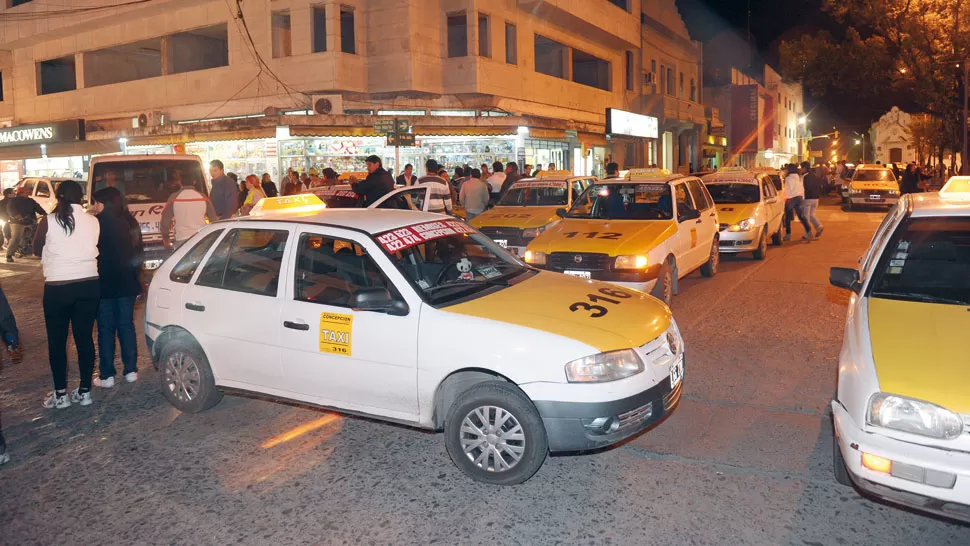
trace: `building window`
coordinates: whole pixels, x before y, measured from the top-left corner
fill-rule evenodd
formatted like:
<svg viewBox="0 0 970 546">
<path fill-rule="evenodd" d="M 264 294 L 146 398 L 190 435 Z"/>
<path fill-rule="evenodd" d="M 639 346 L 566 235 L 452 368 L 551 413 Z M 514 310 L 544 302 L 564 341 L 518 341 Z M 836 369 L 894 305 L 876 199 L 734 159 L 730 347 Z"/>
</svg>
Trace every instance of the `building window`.
<svg viewBox="0 0 970 546">
<path fill-rule="evenodd" d="M 632 51 L 625 51 L 625 86 L 627 91 L 634 91 L 634 74 L 635 70 L 634 63 L 634 56 Z"/>
<path fill-rule="evenodd" d="M 447 36 L 448 58 L 464 57 L 467 56 L 467 18 L 463 12 L 458 14 L 450 14 L 447 18 Z"/>
<path fill-rule="evenodd" d="M 690 101 L 695 102 L 697 102 L 696 93 L 697 92 L 695 80 L 694 78 L 691 78 L 690 83 Z"/>
<path fill-rule="evenodd" d="M 227 23 L 216 25 L 175 34 L 169 36 L 167 42 L 168 53 L 165 74 L 174 74 L 228 66 L 229 62 L 228 55 L 228 30 Z"/>
<path fill-rule="evenodd" d="M 149 40 L 116 46 L 104 49 L 85 52 L 83 65 L 84 87 L 93 87 L 162 76 L 162 38 L 155 38 Z"/>
<path fill-rule="evenodd" d="M 674 77 L 674 71 L 672 67 L 668 67 L 667 70 L 666 79 L 667 87 L 666 91 L 667 95 L 672 96 L 676 96 L 675 87 L 676 83 Z"/>
<path fill-rule="evenodd" d="M 353 7 L 345 6 L 341 6 L 340 11 L 341 50 L 343 53 L 356 54 L 355 20 Z"/>
<path fill-rule="evenodd" d="M 292 53 L 292 47 L 291 17 L 289 10 L 273 12 L 271 17 L 272 37 L 272 52 L 273 58 L 289 57 Z"/>
<path fill-rule="evenodd" d="M 572 55 L 572 70 L 574 82 L 608 91 L 611 90 L 610 81 L 610 63 L 584 52 L 574 49 Z"/>
<path fill-rule="evenodd" d="M 667 76 L 666 69 L 665 65 L 661 64 L 660 67 L 660 75 L 659 73 L 660 83 L 659 81 L 660 86 L 659 89 L 661 94 L 666 94 L 666 88 Z"/>
<path fill-rule="evenodd" d="M 324 6 L 316 6 L 312 8 L 312 50 L 314 53 L 325 52 L 327 48 L 326 43 L 326 14 Z"/>
<path fill-rule="evenodd" d="M 3 76 L 1 71 L 0 74 L 0 102 L 3 102 Z"/>
<path fill-rule="evenodd" d="M 609 0 L 612 4 L 626 11 L 629 11 L 629 0 Z"/>
<path fill-rule="evenodd" d="M 510 23 L 506 23 L 505 31 L 506 53 L 506 63 L 508 64 L 517 65 L 517 33 L 516 26 Z"/>
<path fill-rule="evenodd" d="M 478 55 L 482 57 L 491 57 L 490 38 L 490 33 L 489 16 L 480 13 L 478 16 Z"/>
<path fill-rule="evenodd" d="M 33 0 L 9 0 L 7 4 L 8 9 L 9 8 L 19 6 L 30 2 Z"/>
<path fill-rule="evenodd" d="M 74 90 L 77 88 L 76 77 L 76 69 L 75 58 L 73 55 L 44 61 L 37 63 L 38 79 L 38 95 L 44 95 Z"/>
<path fill-rule="evenodd" d="M 535 50 L 535 70 L 540 73 L 564 79 L 567 79 L 567 73 L 568 49 L 565 45 L 537 34 L 536 33 L 534 46 Z"/>
</svg>

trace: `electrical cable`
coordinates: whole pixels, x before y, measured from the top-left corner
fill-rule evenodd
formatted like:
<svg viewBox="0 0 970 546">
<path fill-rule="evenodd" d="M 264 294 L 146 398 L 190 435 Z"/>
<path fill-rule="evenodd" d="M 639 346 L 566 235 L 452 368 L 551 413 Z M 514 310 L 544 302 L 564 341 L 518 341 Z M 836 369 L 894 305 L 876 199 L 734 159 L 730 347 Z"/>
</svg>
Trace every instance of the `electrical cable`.
<svg viewBox="0 0 970 546">
<path fill-rule="evenodd" d="M 98 6 L 81 7 L 68 9 L 24 12 L 16 12 L 12 13 L 8 11 L 0 13 L 0 22 L 5 21 L 26 21 L 57 17 L 79 15 L 110 9 L 145 4 L 153 0 L 132 0 L 124 3 Z"/>
</svg>

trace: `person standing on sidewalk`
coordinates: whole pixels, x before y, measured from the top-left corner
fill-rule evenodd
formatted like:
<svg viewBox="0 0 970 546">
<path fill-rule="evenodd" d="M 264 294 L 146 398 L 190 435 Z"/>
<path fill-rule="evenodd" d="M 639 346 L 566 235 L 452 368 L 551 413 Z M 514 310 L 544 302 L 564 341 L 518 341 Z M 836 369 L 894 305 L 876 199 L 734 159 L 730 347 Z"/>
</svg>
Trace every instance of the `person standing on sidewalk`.
<svg viewBox="0 0 970 546">
<path fill-rule="evenodd" d="M 22 354 L 19 343 L 19 333 L 13 312 L 1 286 L 0 288 L 0 332 L 6 345 L 11 358 L 11 362 L 15 364 L 22 362 Z M 6 448 L 6 443 L 2 433 L 2 420 L 0 420 L 0 466 L 10 461 L 10 458 Z"/>
<path fill-rule="evenodd" d="M 266 197 L 261 187 L 259 178 L 256 175 L 252 174 L 246 177 L 245 181 L 248 192 L 245 201 L 243 201 L 240 211 L 240 216 L 248 216 L 258 202 Z"/>
<path fill-rule="evenodd" d="M 43 305 L 54 391 L 48 394 L 43 403 L 45 408 L 63 409 L 69 407 L 73 401 L 83 406 L 92 404 L 91 389 L 95 357 L 93 330 L 100 297 L 100 286 L 97 263 L 100 228 L 98 220 L 85 212 L 81 205 L 84 197 L 82 187 L 71 179 L 60 183 L 56 190 L 57 205 L 52 213 L 41 220 L 34 239 L 34 254 L 40 257 L 45 281 Z M 69 327 L 72 331 L 78 355 L 80 385 L 67 396 L 67 339 Z"/>
<path fill-rule="evenodd" d="M 211 200 L 219 219 L 226 219 L 231 217 L 236 213 L 240 206 L 238 192 L 238 188 L 235 182 L 225 174 L 223 163 L 217 159 L 210 162 L 210 168 L 209 170 L 212 181 L 210 194 Z"/>
<path fill-rule="evenodd" d="M 197 233 L 200 229 L 206 225 L 206 217 L 212 222 L 218 220 L 218 215 L 213 203 L 193 186 L 182 186 L 181 179 L 177 177 L 173 179 L 173 191 L 163 208 L 160 226 L 164 247 L 168 249 L 179 246 Z M 172 226 L 174 221 L 174 246 L 171 240 Z M 228 177 L 224 177 L 233 184 L 232 179 Z"/>
<path fill-rule="evenodd" d="M 466 213 L 466 222 L 469 222 L 486 210 L 489 203 L 490 196 L 489 187 L 485 182 L 480 179 L 481 173 L 479 169 L 472 169 L 469 177 L 462 185 L 459 200 Z"/>
<path fill-rule="evenodd" d="M 810 224 L 805 217 L 803 203 L 805 194 L 803 181 L 796 165 L 789 165 L 786 176 L 784 180 L 784 185 L 787 198 L 785 203 L 786 217 L 786 234 L 784 239 L 788 242 L 791 238 L 791 218 L 795 215 L 797 215 L 804 228 L 805 232 L 804 240 L 811 242 L 812 237 Z"/>
<path fill-rule="evenodd" d="M 803 181 L 804 191 L 803 214 L 811 223 L 815 230 L 815 237 L 820 237 L 823 230 L 823 226 L 817 218 L 816 213 L 821 196 L 824 194 L 827 187 L 827 179 L 824 174 L 822 167 L 817 166 L 814 170 L 809 171 L 805 176 Z"/>
<path fill-rule="evenodd" d="M 101 296 L 97 314 L 98 336 L 99 373 L 93 385 L 103 388 L 114 388 L 116 371 L 114 363 L 116 336 L 120 345 L 125 380 L 129 383 L 137 382 L 137 340 L 133 316 L 136 297 L 141 293 L 140 271 L 143 260 L 143 245 L 139 224 L 129 212 L 119 191 L 114 188 L 105 188 L 93 193 L 100 230 L 98 245 L 98 266 Z"/>
</svg>

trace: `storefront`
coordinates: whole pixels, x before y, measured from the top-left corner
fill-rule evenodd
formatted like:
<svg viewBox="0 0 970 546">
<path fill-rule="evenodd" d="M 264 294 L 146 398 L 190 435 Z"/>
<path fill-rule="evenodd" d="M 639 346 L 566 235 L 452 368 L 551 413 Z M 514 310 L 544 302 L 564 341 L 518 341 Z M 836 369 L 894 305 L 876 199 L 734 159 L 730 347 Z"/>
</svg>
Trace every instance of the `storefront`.
<svg viewBox="0 0 970 546">
<path fill-rule="evenodd" d="M 121 143 L 117 141 L 85 140 L 83 120 L 72 120 L 45 124 L 16 126 L 7 128 L 0 128 L 0 183 L 7 188 L 23 176 L 82 178 L 86 176 L 88 164 L 92 156 L 115 153 L 121 150 Z"/>
<path fill-rule="evenodd" d="M 723 166 L 726 159 L 727 149 L 727 137 L 712 135 L 708 135 L 702 149 L 703 159 L 703 165 L 711 169 L 716 170 Z"/>
</svg>

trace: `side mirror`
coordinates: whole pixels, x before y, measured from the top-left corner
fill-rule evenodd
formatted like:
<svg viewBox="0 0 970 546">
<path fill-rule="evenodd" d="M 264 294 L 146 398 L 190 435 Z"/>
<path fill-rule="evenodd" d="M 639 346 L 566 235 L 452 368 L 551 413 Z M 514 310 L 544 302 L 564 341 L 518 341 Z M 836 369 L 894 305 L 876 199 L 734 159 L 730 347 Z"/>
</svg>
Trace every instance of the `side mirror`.
<svg viewBox="0 0 970 546">
<path fill-rule="evenodd" d="M 859 270 L 855 269 L 834 267 L 830 269 L 830 284 L 836 287 L 846 289 L 858 293 L 861 287 Z"/>
<path fill-rule="evenodd" d="M 701 215 L 699 210 L 695 209 L 685 209 L 680 215 L 678 219 L 679 222 L 684 222 L 686 221 L 699 219 Z"/>
<path fill-rule="evenodd" d="M 558 217 L 561 218 L 565 218 L 568 211 L 564 208 L 558 208 L 555 212 Z"/>
<path fill-rule="evenodd" d="M 351 307 L 357 311 L 365 311 L 383 313 L 394 316 L 405 316 L 409 314 L 409 308 L 406 302 L 393 298 L 389 291 L 383 288 L 367 288 L 358 290 L 354 295 L 351 302 Z"/>
</svg>

